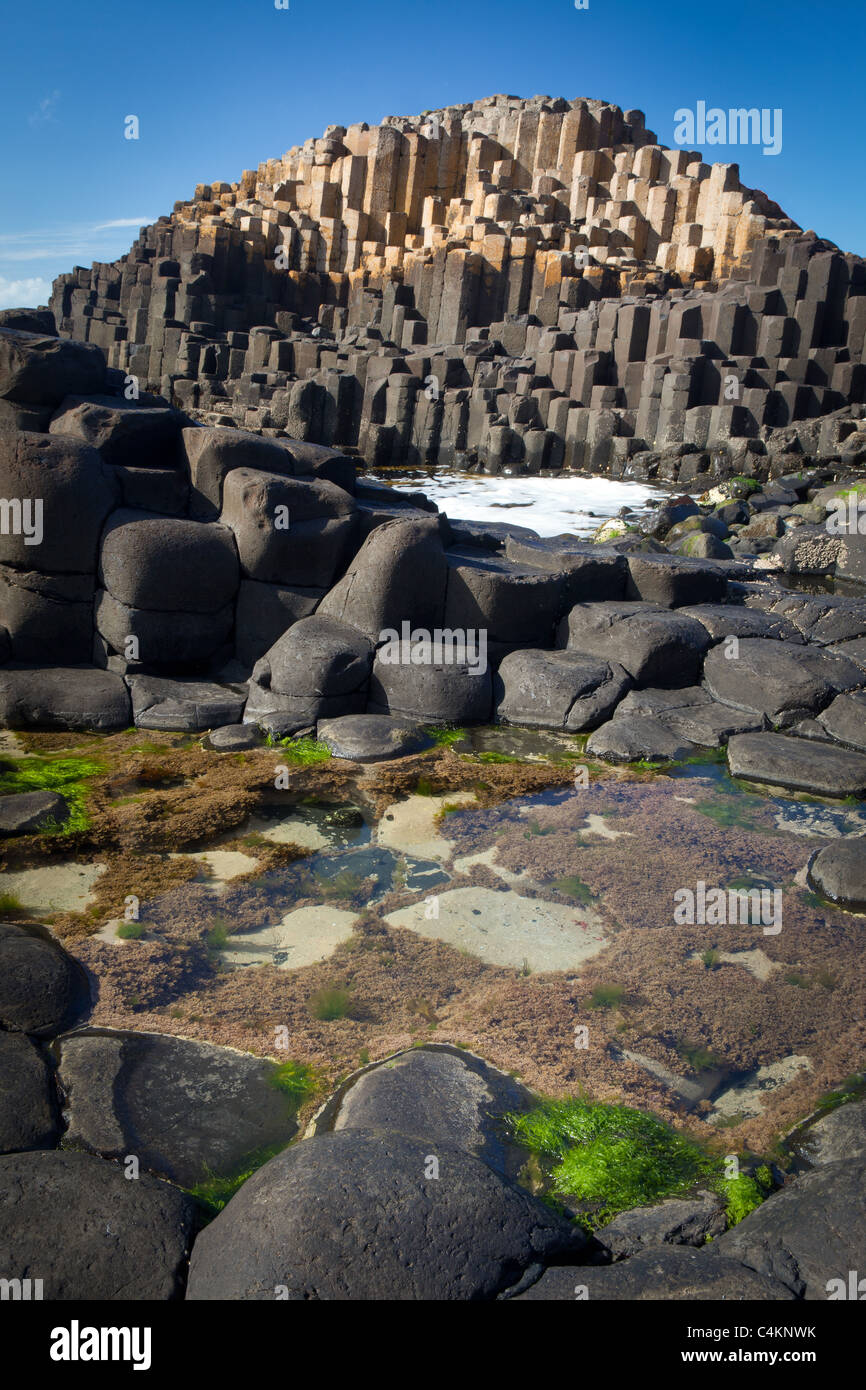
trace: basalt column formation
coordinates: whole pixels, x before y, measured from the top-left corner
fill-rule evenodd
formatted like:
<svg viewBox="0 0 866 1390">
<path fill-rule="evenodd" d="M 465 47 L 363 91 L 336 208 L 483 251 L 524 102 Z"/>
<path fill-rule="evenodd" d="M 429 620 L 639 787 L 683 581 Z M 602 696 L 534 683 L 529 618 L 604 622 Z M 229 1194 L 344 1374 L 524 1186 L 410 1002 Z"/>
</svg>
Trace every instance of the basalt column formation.
<svg viewBox="0 0 866 1390">
<path fill-rule="evenodd" d="M 411 118 L 387 118 L 380 126 L 338 126 L 231 182 L 208 183 L 141 234 L 126 258 L 59 277 L 50 303 L 61 335 L 100 345 L 110 363 L 207 424 L 225 423 L 356 451 L 370 465 L 458 464 L 492 472 L 571 468 L 676 482 L 743 469 L 758 474 L 777 453 L 835 453 L 866 397 L 866 272 L 862 261 L 801 230 L 762 192 L 742 187 L 737 164 L 705 164 L 697 153 L 660 146 L 641 113 L 597 101 L 497 96 Z"/>
</svg>

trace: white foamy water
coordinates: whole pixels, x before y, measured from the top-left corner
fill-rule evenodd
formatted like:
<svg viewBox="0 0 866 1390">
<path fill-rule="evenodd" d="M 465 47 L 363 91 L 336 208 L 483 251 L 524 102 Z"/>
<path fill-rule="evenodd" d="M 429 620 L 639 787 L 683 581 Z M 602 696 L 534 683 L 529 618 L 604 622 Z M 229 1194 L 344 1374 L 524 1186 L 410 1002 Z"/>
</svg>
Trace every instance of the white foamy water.
<svg viewBox="0 0 866 1390">
<path fill-rule="evenodd" d="M 604 520 L 617 515 L 622 507 L 647 510 L 665 495 L 661 490 L 644 484 L 614 480 L 598 476 L 548 478 L 536 476 L 510 477 L 441 472 L 429 475 L 421 473 L 390 483 L 398 491 L 422 491 L 453 519 L 496 522 L 513 522 L 532 529 L 543 537 L 569 533 L 579 536 L 590 536 Z"/>
</svg>

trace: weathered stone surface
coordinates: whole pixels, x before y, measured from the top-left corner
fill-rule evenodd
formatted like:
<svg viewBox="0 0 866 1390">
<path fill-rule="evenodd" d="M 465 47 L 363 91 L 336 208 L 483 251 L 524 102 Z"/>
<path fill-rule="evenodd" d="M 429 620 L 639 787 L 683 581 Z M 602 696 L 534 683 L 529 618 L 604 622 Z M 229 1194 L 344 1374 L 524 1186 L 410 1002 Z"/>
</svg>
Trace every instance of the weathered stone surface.
<svg viewBox="0 0 866 1390">
<path fill-rule="evenodd" d="M 128 1301 L 167 1300 L 180 1295 L 182 1276 L 193 1233 L 194 1209 L 192 1200 L 172 1185 L 146 1175 L 128 1182 L 121 1166 L 87 1154 L 60 1151 L 24 1153 L 0 1157 L 0 1247 L 4 1252 L 4 1277 L 11 1279 L 42 1278 L 44 1299 L 55 1301 Z"/>
<path fill-rule="evenodd" d="M 486 658 L 474 661 L 460 660 L 431 661 L 427 653 L 427 643 L 400 643 L 387 654 L 380 651 L 374 661 L 369 690 L 369 711 L 437 724 L 487 723 L 491 718 L 493 698 L 492 676 Z M 393 658 L 399 650 L 399 661 Z"/>
<path fill-rule="evenodd" d="M 271 1160 L 251 1178 L 197 1240 L 191 1264 L 187 1298 L 194 1300 L 230 1299 L 272 1300 L 276 1286 L 286 1288 L 289 1300 L 490 1299 L 517 1282 L 523 1271 L 584 1247 L 586 1239 L 529 1194 L 510 1185 L 483 1162 L 452 1144 L 355 1129 L 309 1139 Z M 440 1180 L 427 1180 L 430 1155 L 438 1160 Z"/>
<path fill-rule="evenodd" d="M 0 395 L 28 405 L 54 405 L 68 395 L 97 393 L 104 384 L 106 369 L 105 359 L 99 348 L 92 344 L 0 326 Z"/>
<path fill-rule="evenodd" d="M 586 753 L 619 763 L 647 760 L 680 760 L 693 755 L 698 751 L 695 744 L 675 734 L 665 723 L 651 715 L 620 714 L 591 733 L 586 746 Z"/>
<path fill-rule="evenodd" d="M 502 1117 L 507 1113 L 519 1113 L 531 1108 L 536 1099 L 524 1086 L 471 1054 L 458 1055 L 444 1048 L 421 1048 L 399 1054 L 364 1072 L 325 1107 L 314 1132 L 368 1130 L 414 1137 L 432 1146 L 443 1140 L 475 1155 L 499 1173 L 516 1179 L 528 1155 L 510 1140 Z"/>
<path fill-rule="evenodd" d="M 224 526 L 119 510 L 109 518 L 102 543 L 99 574 L 104 586 L 116 600 L 133 608 L 212 614 L 234 600 L 239 582 L 238 558 L 232 532 Z"/>
<path fill-rule="evenodd" d="M 246 695 L 245 687 L 198 680 L 174 679 L 143 675 L 128 677 L 135 727 L 176 731 L 201 731 L 241 721 Z"/>
<path fill-rule="evenodd" d="M 358 762 L 374 762 L 416 753 L 433 746 L 433 741 L 420 725 L 408 720 L 373 714 L 359 714 L 318 721 L 317 738 L 327 746 L 335 757 Z"/>
<path fill-rule="evenodd" d="M 739 641 L 736 655 L 727 655 L 723 645 L 715 647 L 707 656 L 704 667 L 704 679 L 708 689 L 714 697 L 737 708 L 751 711 L 764 716 L 773 724 L 787 726 L 823 708 L 839 692 L 862 684 L 862 673 L 853 663 L 815 648 L 771 639 L 745 638 Z"/>
<path fill-rule="evenodd" d="M 214 520 L 221 510 L 223 486 L 226 475 L 233 469 L 261 469 L 271 473 L 294 474 L 296 470 L 292 456 L 280 443 L 243 430 L 203 427 L 189 427 L 182 431 L 182 450 L 190 480 L 190 511 L 192 516 L 204 520 Z"/>
<path fill-rule="evenodd" d="M 866 752 L 866 689 L 840 693 L 819 716 L 819 722 L 836 741 L 862 751 Z"/>
<path fill-rule="evenodd" d="M 699 1247 L 710 1237 L 714 1238 L 725 1230 L 727 1222 L 724 1203 L 717 1194 L 706 1192 L 693 1197 L 669 1199 L 656 1205 L 634 1209 L 622 1213 L 595 1233 L 595 1239 L 609 1254 L 612 1261 L 630 1258 L 651 1247 L 670 1245 Z"/>
<path fill-rule="evenodd" d="M 117 654 L 126 657 L 128 638 L 134 638 L 137 644 L 135 662 L 148 668 L 187 667 L 206 662 L 222 651 L 230 641 L 234 629 L 235 611 L 231 603 L 213 613 L 170 611 L 131 607 L 118 601 L 106 590 L 98 590 L 93 608 L 96 630 Z"/>
<path fill-rule="evenodd" d="M 866 1100 L 847 1102 L 810 1124 L 799 1141 L 798 1147 L 809 1162 L 818 1167 L 844 1160 L 855 1159 L 866 1159 Z"/>
<path fill-rule="evenodd" d="M 253 1153 L 288 1143 L 297 1131 L 294 1105 L 273 1083 L 275 1065 L 267 1060 L 214 1045 L 152 1033 L 81 1033 L 62 1039 L 59 1049 L 59 1079 L 65 1095 L 66 1142 L 113 1159 L 136 1153 L 142 1166 L 187 1188 L 211 1176 L 231 1176 L 240 1171 Z"/>
<path fill-rule="evenodd" d="M 832 797 L 866 796 L 866 755 L 804 739 L 766 732 L 739 734 L 730 739 L 728 746 L 728 764 L 731 774 L 751 780 Z"/>
<path fill-rule="evenodd" d="M 93 611 L 94 579 L 91 575 L 47 574 L 0 564 L 0 611 L 9 636 L 9 654 L 14 661 L 23 665 L 69 665 L 91 661 L 93 642 Z"/>
<path fill-rule="evenodd" d="M 629 575 L 626 586 L 626 597 L 673 608 L 689 604 L 723 602 L 727 591 L 727 578 L 723 569 L 717 566 L 672 556 L 632 554 L 628 556 Z"/>
<path fill-rule="evenodd" d="M 637 602 L 577 604 L 562 622 L 557 633 L 557 646 L 620 664 L 639 686 L 675 687 L 693 685 L 700 672 L 702 656 L 711 642 L 706 630 L 699 622 L 663 608 Z"/>
<path fill-rule="evenodd" d="M 738 638 L 771 638 L 793 643 L 802 643 L 803 637 L 796 627 L 782 615 L 731 604 L 687 605 L 679 610 L 681 615 L 696 619 L 704 626 L 714 643 L 722 642 L 732 635 Z"/>
<path fill-rule="evenodd" d="M 709 1257 L 727 1257 L 743 1261 L 754 1270 L 787 1286 L 796 1296 L 809 1300 L 826 1300 L 832 1291 L 828 1286 L 831 1280 L 840 1280 L 847 1291 L 850 1271 L 859 1269 L 866 1236 L 866 1212 L 862 1198 L 866 1172 L 866 1159 L 862 1157 L 831 1163 L 792 1182 L 713 1243 Z"/>
<path fill-rule="evenodd" d="M 60 667 L 49 669 L 0 669 L 0 726 L 11 728 L 29 728 L 91 730 L 113 730 L 127 728 L 131 722 L 130 698 L 122 677 L 111 672 L 79 667 Z"/>
<path fill-rule="evenodd" d="M 45 1059 L 38 1047 L 29 1039 L 20 1034 L 0 1031 L 0 1153 L 51 1148 L 56 1144 L 59 1130 L 57 1108 L 51 1079 Z"/>
<path fill-rule="evenodd" d="M 64 797 L 47 790 L 0 796 L 0 836 L 32 833 L 51 823 L 61 824 L 69 817 L 69 807 Z"/>
<path fill-rule="evenodd" d="M 328 588 L 343 571 L 352 553 L 358 525 L 352 497 L 329 481 L 289 478 L 237 468 L 225 477 L 221 520 L 234 534 L 242 570 L 246 578 L 283 585 Z"/>
<path fill-rule="evenodd" d="M 212 730 L 208 735 L 205 741 L 205 745 L 218 752 L 233 752 L 246 750 L 256 747 L 262 743 L 262 736 L 259 730 L 252 724 L 229 724 Z"/>
<path fill-rule="evenodd" d="M 447 563 L 439 532 L 438 519 L 422 521 L 394 521 L 379 527 L 368 537 L 350 564 L 347 572 L 321 602 L 316 614 L 338 619 L 355 627 L 375 643 L 384 640 L 383 633 L 390 630 L 400 634 L 404 620 L 414 627 L 428 629 L 442 627 L 447 569 Z"/>
<path fill-rule="evenodd" d="M 109 396 L 92 396 L 87 399 L 71 396 L 65 399 L 52 417 L 48 430 L 52 434 L 76 436 L 96 448 L 107 463 L 129 467 L 176 468 L 180 430 L 184 422 L 184 415 L 166 405 L 156 405 Z"/>
<path fill-rule="evenodd" d="M 93 573 L 97 563 L 97 548 L 103 523 L 116 504 L 120 493 L 112 471 L 96 451 L 78 440 L 27 433 L 0 432 L 0 497 L 19 504 L 22 521 L 0 531 L 0 562 L 46 573 L 80 574 Z"/>
<path fill-rule="evenodd" d="M 239 587 L 235 618 L 235 638 L 237 659 L 249 670 L 263 656 L 294 623 L 313 614 L 326 589 L 261 583 L 243 578 Z"/>
<path fill-rule="evenodd" d="M 832 841 L 817 851 L 810 862 L 808 873 L 810 883 L 824 897 L 850 910 L 866 913 L 866 836 L 851 836 Z"/>
<path fill-rule="evenodd" d="M 565 574 L 564 598 L 567 606 L 583 601 L 615 600 L 624 598 L 628 572 L 628 560 L 625 555 L 588 542 L 575 542 L 571 537 L 533 539 L 511 536 L 505 542 L 505 557 L 517 563 Z"/>
<path fill-rule="evenodd" d="M 547 1270 L 539 1280 L 516 1298 L 524 1301 L 587 1300 L 590 1308 L 596 1301 L 664 1301 L 668 1300 L 787 1301 L 795 1297 L 782 1282 L 757 1272 L 733 1258 L 724 1258 L 687 1247 L 663 1245 L 607 1267 L 555 1267 Z"/>
<path fill-rule="evenodd" d="M 621 665 L 583 656 L 577 651 L 515 651 L 504 658 L 494 678 L 494 696 L 497 719 L 502 722 L 545 728 L 564 729 L 575 732 L 593 728 L 607 720 L 630 687 L 631 679 Z"/>
<path fill-rule="evenodd" d="M 284 695 L 304 697 L 341 695 L 356 692 L 367 683 L 372 662 L 372 649 L 365 637 L 348 624 L 319 612 L 294 624 L 255 666 L 254 677 L 264 687 Z"/>
<path fill-rule="evenodd" d="M 449 567 L 443 625 L 448 630 L 486 631 L 488 642 L 519 644 L 533 641 L 545 646 L 552 641 L 553 631 L 564 603 L 564 578 L 558 573 L 523 565 L 494 555 L 470 555 L 452 550 L 447 555 Z"/>
<path fill-rule="evenodd" d="M 47 1037 L 55 1035 L 78 1019 L 89 1006 L 90 999 L 86 976 L 76 961 L 45 935 L 25 926 L 0 922 L 0 1028 Z"/>
</svg>

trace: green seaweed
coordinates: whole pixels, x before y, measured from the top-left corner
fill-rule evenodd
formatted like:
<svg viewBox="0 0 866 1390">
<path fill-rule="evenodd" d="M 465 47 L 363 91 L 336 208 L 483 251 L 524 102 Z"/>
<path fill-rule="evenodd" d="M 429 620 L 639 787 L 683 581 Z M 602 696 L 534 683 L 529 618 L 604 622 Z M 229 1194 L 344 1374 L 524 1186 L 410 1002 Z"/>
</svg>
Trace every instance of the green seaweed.
<svg viewBox="0 0 866 1390">
<path fill-rule="evenodd" d="M 70 809 L 69 818 L 62 823 L 48 822 L 39 833 L 48 836 L 67 836 L 86 830 L 90 823 L 87 807 L 90 779 L 106 771 L 104 764 L 85 758 L 52 758 L 30 757 L 3 763 L 0 767 L 0 795 L 22 793 L 44 790 L 54 792 L 64 797 Z"/>
</svg>

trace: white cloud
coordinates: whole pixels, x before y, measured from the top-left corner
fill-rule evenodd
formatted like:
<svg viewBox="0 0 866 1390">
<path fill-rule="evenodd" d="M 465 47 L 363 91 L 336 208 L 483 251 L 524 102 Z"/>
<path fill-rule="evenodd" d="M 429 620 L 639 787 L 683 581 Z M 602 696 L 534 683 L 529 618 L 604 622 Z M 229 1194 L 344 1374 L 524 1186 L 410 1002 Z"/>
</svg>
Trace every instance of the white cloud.
<svg viewBox="0 0 866 1390">
<path fill-rule="evenodd" d="M 157 220 L 153 217 L 138 217 L 136 218 L 124 218 L 116 219 L 99 224 L 93 227 L 92 231 L 98 231 L 107 229 L 132 227 L 137 228 L 150 225 Z"/>
<path fill-rule="evenodd" d="M 47 303 L 51 293 L 51 281 L 35 277 L 13 280 L 0 275 L 0 309 L 26 307 L 33 307 Z"/>
<path fill-rule="evenodd" d="M 28 118 L 29 124 L 34 127 L 40 127 L 53 121 L 55 109 L 61 97 L 60 90 L 55 90 L 40 101 L 37 108 Z"/>
</svg>

